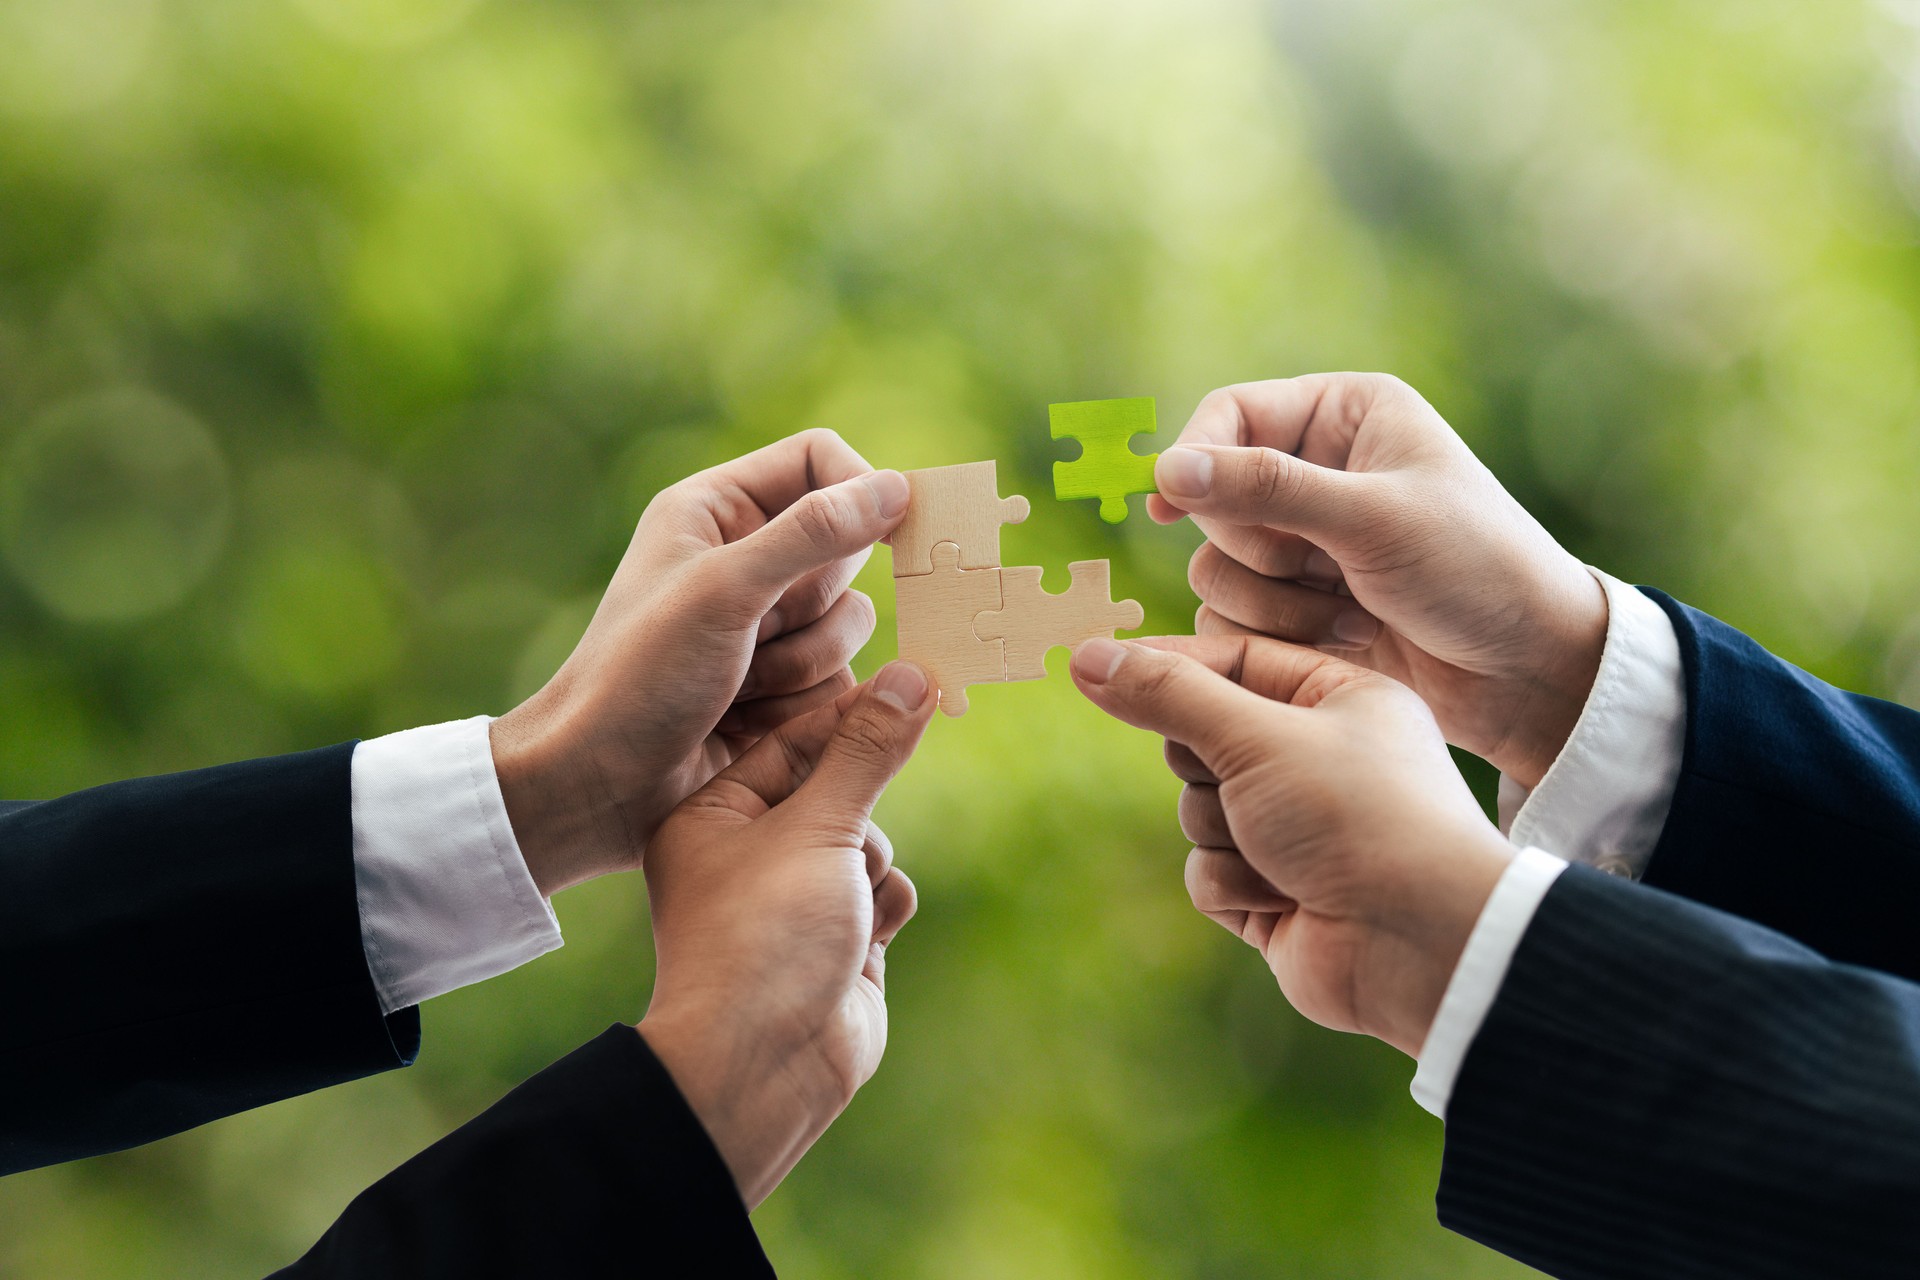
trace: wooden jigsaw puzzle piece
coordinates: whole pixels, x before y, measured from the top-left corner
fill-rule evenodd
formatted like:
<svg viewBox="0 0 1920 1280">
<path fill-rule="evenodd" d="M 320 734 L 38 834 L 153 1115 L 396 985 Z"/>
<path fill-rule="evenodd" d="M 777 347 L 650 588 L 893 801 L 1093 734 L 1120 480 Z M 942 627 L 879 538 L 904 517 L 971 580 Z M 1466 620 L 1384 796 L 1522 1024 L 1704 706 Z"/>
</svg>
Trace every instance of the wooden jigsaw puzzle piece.
<svg viewBox="0 0 1920 1280">
<path fill-rule="evenodd" d="M 1148 397 L 1052 404 L 1048 407 L 1052 439 L 1075 438 L 1082 444 L 1082 456 L 1070 462 L 1053 463 L 1054 492 L 1059 500 L 1098 499 L 1100 518 L 1109 523 L 1120 523 L 1127 515 L 1126 495 L 1155 492 L 1154 465 L 1158 455 L 1136 455 L 1128 448 L 1131 436 L 1157 433 L 1154 400 Z"/>
<path fill-rule="evenodd" d="M 1112 637 L 1116 630 L 1140 628 L 1144 617 L 1142 606 L 1135 600 L 1111 601 L 1110 561 L 1096 560 L 1071 563 L 1069 589 L 1061 595 L 1048 594 L 1042 585 L 1043 570 L 1039 567 L 1012 567 L 1001 570 L 1002 607 L 974 618 L 974 633 L 982 639 L 1004 642 L 1005 679 L 1011 682 L 1045 677 L 1044 658 L 1049 649 L 1058 646 L 1072 647 L 1097 636 Z"/>
<path fill-rule="evenodd" d="M 930 549 L 930 573 L 895 579 L 899 657 L 922 665 L 940 690 L 940 706 L 950 717 L 964 714 L 968 704 L 966 689 L 969 684 L 1005 681 L 1004 645 L 999 639 L 984 640 L 975 633 L 974 620 L 980 613 L 1000 610 L 1003 603 L 1000 568 L 970 570 L 959 567 L 960 548 L 953 542 L 941 542 Z"/>
<path fill-rule="evenodd" d="M 953 543 L 958 547 L 958 567 L 966 571 L 1000 567 L 1000 526 L 1024 522 L 1031 510 L 1026 497 L 998 497 L 996 462 L 988 461 L 905 472 L 911 490 L 907 514 L 888 540 L 893 552 L 893 574 L 897 578 L 933 573 L 932 549 L 940 543 Z"/>
</svg>

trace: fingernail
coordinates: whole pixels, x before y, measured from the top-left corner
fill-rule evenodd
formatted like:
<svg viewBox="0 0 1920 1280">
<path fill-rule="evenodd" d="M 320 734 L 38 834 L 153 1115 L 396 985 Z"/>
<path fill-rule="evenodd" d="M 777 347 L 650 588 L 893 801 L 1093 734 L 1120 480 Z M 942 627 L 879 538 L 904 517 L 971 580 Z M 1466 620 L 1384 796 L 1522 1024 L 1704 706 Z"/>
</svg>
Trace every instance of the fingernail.
<svg viewBox="0 0 1920 1280">
<path fill-rule="evenodd" d="M 1162 454 L 1156 467 L 1156 482 L 1163 495 L 1186 498 L 1203 498 L 1210 492 L 1214 460 L 1211 455 L 1189 448 L 1173 448 Z"/>
<path fill-rule="evenodd" d="M 1364 610 L 1355 609 L 1342 612 L 1334 621 L 1332 629 L 1338 640 L 1353 647 L 1365 647 L 1376 639 L 1380 631 L 1380 622 Z"/>
<path fill-rule="evenodd" d="M 1072 671 L 1088 684 L 1103 685 L 1110 681 L 1127 655 L 1127 647 L 1115 640 L 1097 637 L 1086 642 L 1074 651 L 1071 662 Z"/>
<path fill-rule="evenodd" d="M 778 608 L 769 610 L 763 617 L 759 626 L 757 637 L 757 642 L 763 642 L 782 633 L 784 623 Z"/>
<path fill-rule="evenodd" d="M 875 678 L 873 688 L 879 698 L 903 711 L 914 711 L 924 702 L 929 690 L 929 681 L 921 668 L 910 662 L 895 661 L 883 668 Z"/>
<path fill-rule="evenodd" d="M 866 476 L 864 481 L 872 497 L 879 516 L 886 519 L 892 519 L 905 511 L 910 499 L 910 487 L 904 475 L 895 470 L 881 470 Z"/>
<path fill-rule="evenodd" d="M 1303 563 L 1301 574 L 1304 579 L 1326 582 L 1338 581 L 1343 577 L 1342 572 L 1336 560 L 1322 549 L 1315 547 L 1310 550 Z"/>
</svg>

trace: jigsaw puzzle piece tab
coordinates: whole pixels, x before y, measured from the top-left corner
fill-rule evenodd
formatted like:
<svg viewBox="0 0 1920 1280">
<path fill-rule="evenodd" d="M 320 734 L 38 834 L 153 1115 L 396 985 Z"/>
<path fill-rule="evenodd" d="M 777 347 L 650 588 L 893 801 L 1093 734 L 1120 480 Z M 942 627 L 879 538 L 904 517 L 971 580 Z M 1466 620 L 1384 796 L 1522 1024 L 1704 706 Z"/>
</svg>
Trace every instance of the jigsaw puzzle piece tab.
<svg viewBox="0 0 1920 1280">
<path fill-rule="evenodd" d="M 1156 492 L 1153 467 L 1158 454 L 1141 456 L 1130 451 L 1129 442 L 1133 435 L 1157 433 L 1155 402 L 1150 396 L 1120 399 L 1062 403 L 1048 406 L 1052 439 L 1075 438 L 1082 444 L 1082 455 L 1074 461 L 1053 463 L 1053 475 L 1056 498 L 1063 501 L 1098 498 L 1100 518 L 1109 523 L 1120 523 L 1127 515 L 1126 495 Z"/>
<path fill-rule="evenodd" d="M 974 619 L 983 612 L 999 611 L 1003 604 L 1000 568 L 970 570 L 960 567 L 960 547 L 948 540 L 930 548 L 930 573 L 895 579 L 899 657 L 922 665 L 940 690 L 940 708 L 950 716 L 960 716 L 968 708 L 967 685 L 1005 681 L 1004 644 L 999 639 L 984 640 L 975 633 Z"/>
<path fill-rule="evenodd" d="M 892 548 L 894 577 L 924 576 L 935 571 L 931 555 L 936 544 L 951 543 L 958 548 L 958 567 L 966 571 L 1000 567 L 1000 526 L 1024 522 L 1031 510 L 1026 497 L 1001 498 L 997 495 L 997 464 L 992 460 L 905 472 L 910 488 L 910 501 L 906 516 L 888 540 Z"/>
<path fill-rule="evenodd" d="M 1043 570 L 1039 567 L 1014 567 L 1001 570 L 1002 608 L 974 618 L 974 632 L 980 639 L 1004 643 L 1005 680 L 1014 681 L 1040 679 L 1046 675 L 1044 660 L 1049 649 L 1058 646 L 1072 647 L 1097 636 L 1112 637 L 1116 630 L 1140 628 L 1144 617 L 1142 606 L 1135 600 L 1111 601 L 1110 561 L 1096 560 L 1071 563 L 1069 589 L 1061 595 L 1049 594 L 1042 585 Z"/>
</svg>

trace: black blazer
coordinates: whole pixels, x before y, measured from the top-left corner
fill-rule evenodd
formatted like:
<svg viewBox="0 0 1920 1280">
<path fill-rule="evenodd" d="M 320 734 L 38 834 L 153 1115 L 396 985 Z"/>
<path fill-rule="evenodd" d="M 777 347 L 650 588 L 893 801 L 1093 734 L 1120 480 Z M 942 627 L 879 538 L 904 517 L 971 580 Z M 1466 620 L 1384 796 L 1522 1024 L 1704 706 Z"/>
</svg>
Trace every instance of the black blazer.
<svg viewBox="0 0 1920 1280">
<path fill-rule="evenodd" d="M 361 1194 L 308 1254 L 276 1276 L 306 1280 L 405 1280 L 424 1276 L 633 1280 L 637 1277 L 772 1277 L 729 1172 L 669 1076 L 632 1026 L 617 1024 Z"/>
<path fill-rule="evenodd" d="M 420 1041 L 416 1009 L 383 1017 L 362 947 L 352 859 L 350 744 L 300 754 L 106 786 L 39 804 L 0 803 L 0 1175 L 128 1147 L 269 1102 L 412 1062 Z M 707 1259 L 706 1275 L 770 1274 L 727 1170 L 670 1079 L 632 1028 L 620 1026 L 589 1043 L 358 1197 L 318 1245 L 286 1274 L 302 1276 L 631 1276 L 674 1251 Z"/>
<path fill-rule="evenodd" d="M 1685 667 L 1689 718 L 1682 769 L 1670 816 L 1641 885 L 1573 867 L 1554 884 L 1520 944 L 1500 993 L 1463 1063 L 1449 1107 L 1439 1210 L 1446 1225 L 1559 1277 L 1911 1277 L 1920 1274 L 1920 812 L 1920 713 L 1829 688 L 1706 616 L 1650 592 L 1675 621 Z"/>
</svg>

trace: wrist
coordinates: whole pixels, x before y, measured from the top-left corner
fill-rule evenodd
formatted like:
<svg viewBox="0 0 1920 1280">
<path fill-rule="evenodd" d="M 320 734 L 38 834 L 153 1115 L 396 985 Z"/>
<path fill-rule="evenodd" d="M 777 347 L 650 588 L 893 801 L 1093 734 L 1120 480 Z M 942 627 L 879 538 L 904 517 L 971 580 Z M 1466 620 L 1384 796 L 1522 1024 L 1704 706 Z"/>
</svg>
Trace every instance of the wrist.
<svg viewBox="0 0 1920 1280">
<path fill-rule="evenodd" d="M 1466 946 L 1491 896 L 1518 852 L 1497 830 L 1483 822 L 1419 852 L 1419 872 L 1391 904 L 1378 929 L 1384 944 L 1376 949 L 1384 962 L 1363 1030 L 1417 1059 Z"/>
<path fill-rule="evenodd" d="M 581 754 L 557 717 L 545 713 L 531 699 L 490 724 L 489 738 L 495 770 L 517 845 L 542 896 L 549 897 L 567 887 L 637 863 L 637 857 L 623 857 L 620 812 L 603 787 L 596 787 L 578 761 Z"/>
<path fill-rule="evenodd" d="M 844 1108 L 849 1098 L 794 1066 L 793 1058 L 766 1039 L 733 1034 L 731 1019 L 723 1016 L 682 1016 L 650 1010 L 636 1029 L 666 1068 L 728 1168 L 749 1210 L 767 1197 L 802 1154 Z"/>
<path fill-rule="evenodd" d="M 1529 790 L 1537 787 L 1568 742 L 1584 710 L 1599 673 L 1609 631 L 1610 615 L 1605 588 L 1586 567 L 1569 557 L 1557 599 L 1540 611 L 1543 658 L 1518 701 L 1513 732 L 1490 761 Z"/>
</svg>

